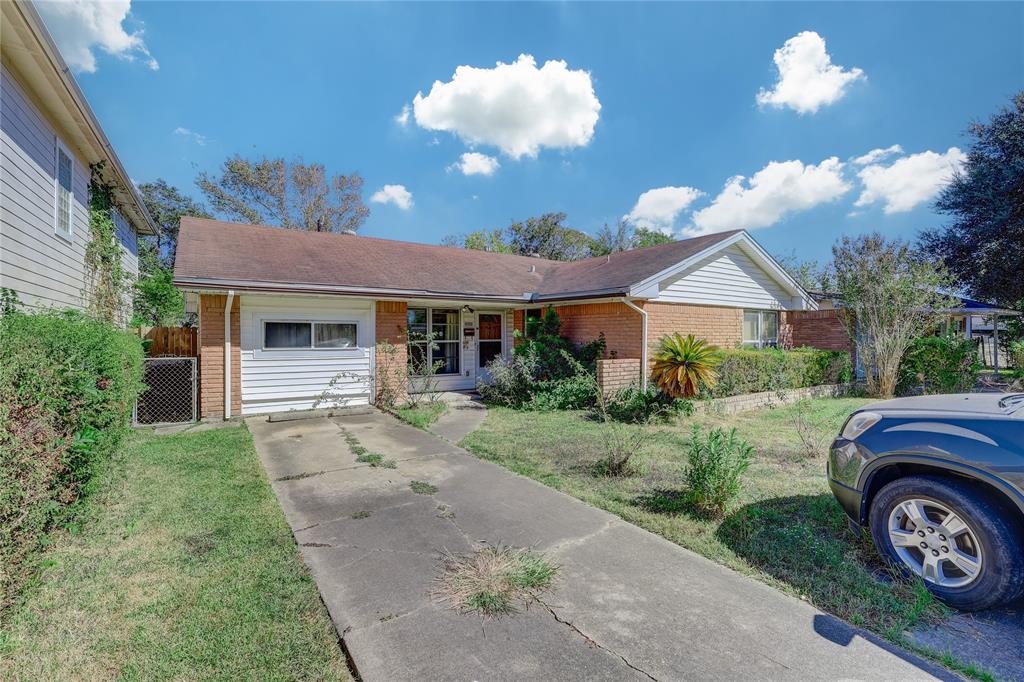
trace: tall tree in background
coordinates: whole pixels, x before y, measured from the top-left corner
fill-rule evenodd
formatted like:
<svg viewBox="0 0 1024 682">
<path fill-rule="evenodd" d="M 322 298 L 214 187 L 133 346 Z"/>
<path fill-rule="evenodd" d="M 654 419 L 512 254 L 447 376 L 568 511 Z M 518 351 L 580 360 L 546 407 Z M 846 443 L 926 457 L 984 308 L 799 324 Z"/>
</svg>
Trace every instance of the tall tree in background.
<svg viewBox="0 0 1024 682">
<path fill-rule="evenodd" d="M 475 231 L 464 235 L 449 235 L 442 239 L 442 245 L 501 253 L 507 253 L 527 256 L 536 254 L 546 259 L 566 261 L 578 260 L 592 256 L 594 240 L 583 232 L 563 225 L 566 215 L 562 213 L 548 213 L 536 218 L 532 217 L 524 221 L 512 223 L 509 227 Z"/>
<path fill-rule="evenodd" d="M 973 297 L 1024 310 L 1024 90 L 1015 96 L 1011 107 L 1002 109 L 987 122 L 974 122 L 967 130 L 972 139 L 965 167 L 956 173 L 952 181 L 940 194 L 935 204 L 935 210 L 954 217 L 949 225 L 922 233 L 921 246 L 932 256 L 943 260 L 950 271 Z"/>
<path fill-rule="evenodd" d="M 642 227 L 637 227 L 633 234 L 633 248 L 646 248 L 651 246 L 655 246 L 675 241 L 673 237 L 662 232 Z"/>
<path fill-rule="evenodd" d="M 205 218 L 213 217 L 206 208 L 160 177 L 156 181 L 139 185 L 145 207 L 158 226 L 161 234 L 150 243 L 151 248 L 154 244 L 164 265 L 173 269 L 181 217 L 186 216 Z"/>
<path fill-rule="evenodd" d="M 623 219 L 618 222 L 614 229 L 607 224 L 599 229 L 591 248 L 591 255 L 600 256 L 618 252 L 626 251 L 634 247 L 634 232 L 630 223 Z"/>
<path fill-rule="evenodd" d="M 937 262 L 900 240 L 888 240 L 878 233 L 852 237 L 844 236 L 832 247 L 836 289 L 844 304 L 844 314 L 840 319 L 846 324 L 865 369 L 868 392 L 887 398 L 894 395 L 899 375 L 900 363 L 912 341 L 938 322 L 941 316 L 937 311 L 951 305 L 952 301 L 941 292 L 949 286 L 951 281 L 941 262 Z"/>
<path fill-rule="evenodd" d="M 774 254 L 774 258 L 805 290 L 814 291 L 831 292 L 834 288 L 834 281 L 831 264 L 827 263 L 823 264 L 814 259 L 801 259 L 794 250 L 787 254 Z"/>
<path fill-rule="evenodd" d="M 281 158 L 272 159 L 265 157 L 250 161 L 236 154 L 223 163 L 218 178 L 202 172 L 196 182 L 215 213 L 246 222 L 276 225 L 284 228 L 323 232 L 356 231 L 365 221 L 370 212 L 362 200 L 363 179 L 358 174 L 329 176 L 322 164 L 303 162 L 301 158 L 289 162 Z"/>
</svg>

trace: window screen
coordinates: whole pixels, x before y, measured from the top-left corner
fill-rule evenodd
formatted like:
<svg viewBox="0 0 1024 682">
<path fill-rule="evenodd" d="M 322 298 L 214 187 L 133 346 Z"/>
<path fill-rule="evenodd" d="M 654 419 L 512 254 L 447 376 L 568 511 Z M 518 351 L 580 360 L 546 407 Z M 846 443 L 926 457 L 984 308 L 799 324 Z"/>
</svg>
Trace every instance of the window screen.
<svg viewBox="0 0 1024 682">
<path fill-rule="evenodd" d="M 353 323 L 315 323 L 315 348 L 348 348 L 357 346 L 357 325 Z"/>
</svg>

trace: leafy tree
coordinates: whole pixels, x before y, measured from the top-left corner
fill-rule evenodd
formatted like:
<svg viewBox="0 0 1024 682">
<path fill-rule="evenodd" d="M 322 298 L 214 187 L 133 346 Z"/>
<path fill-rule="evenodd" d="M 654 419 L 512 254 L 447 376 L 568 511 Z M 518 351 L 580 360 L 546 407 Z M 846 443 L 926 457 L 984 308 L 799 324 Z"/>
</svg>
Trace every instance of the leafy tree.
<svg viewBox="0 0 1024 682">
<path fill-rule="evenodd" d="M 139 185 L 145 207 L 158 226 L 161 234 L 155 239 L 162 266 L 173 268 L 181 217 L 190 216 L 204 218 L 213 218 L 206 208 L 161 178 L 156 181 Z"/>
<path fill-rule="evenodd" d="M 593 241 L 591 252 L 593 256 L 600 256 L 628 250 L 634 248 L 635 234 L 628 220 L 620 220 L 614 229 L 606 224 L 600 229 Z"/>
<path fill-rule="evenodd" d="M 339 232 L 358 229 L 370 214 L 362 199 L 363 180 L 359 174 L 329 176 L 322 164 L 303 162 L 301 158 L 289 162 L 281 158 L 261 157 L 252 161 L 236 155 L 223 162 L 218 178 L 203 172 L 198 176 L 197 185 L 216 213 L 246 222 L 276 225 L 284 228 L 323 232 Z"/>
<path fill-rule="evenodd" d="M 893 397 L 899 379 L 901 362 L 914 339 L 923 334 L 936 324 L 942 315 L 936 311 L 951 305 L 952 300 L 941 292 L 950 286 L 951 279 L 943 266 L 901 240 L 888 240 L 878 233 L 852 237 L 843 236 L 833 247 L 836 287 L 847 313 L 841 317 L 857 347 L 858 353 L 865 369 L 868 392 L 886 397 Z"/>
<path fill-rule="evenodd" d="M 516 253 L 523 255 L 537 254 L 546 259 L 566 261 L 580 260 L 591 256 L 592 238 L 583 232 L 563 225 L 567 214 L 559 212 L 543 214 L 539 217 L 531 217 L 525 221 L 512 223 L 507 229 L 507 238 Z"/>
<path fill-rule="evenodd" d="M 514 253 L 513 247 L 504 240 L 504 230 L 500 228 L 486 229 L 474 231 L 462 236 L 448 235 L 442 241 L 442 245 L 499 253 Z"/>
<path fill-rule="evenodd" d="M 185 315 L 183 293 L 172 285 L 173 269 L 162 263 L 156 243 L 149 241 L 140 246 L 139 261 L 140 274 L 135 286 L 134 299 L 134 313 L 133 326 L 175 326 L 181 324 Z"/>
<path fill-rule="evenodd" d="M 940 194 L 935 204 L 936 210 L 954 218 L 947 226 L 924 232 L 921 238 L 922 248 L 933 257 L 942 259 L 951 273 L 974 297 L 1024 309 L 1024 173 L 1024 90 L 1015 96 L 1011 107 L 1001 109 L 987 122 L 973 122 L 967 131 L 972 139 L 966 164 Z"/>
<path fill-rule="evenodd" d="M 785 254 L 775 254 L 774 258 L 797 282 L 807 290 L 826 291 L 832 291 L 834 283 L 830 264 L 823 264 L 814 259 L 805 260 L 800 258 L 795 251 Z"/>
<path fill-rule="evenodd" d="M 674 240 L 671 236 L 659 231 L 649 229 L 647 228 L 639 227 L 634 231 L 633 238 L 633 248 L 646 248 L 672 242 Z"/>
</svg>

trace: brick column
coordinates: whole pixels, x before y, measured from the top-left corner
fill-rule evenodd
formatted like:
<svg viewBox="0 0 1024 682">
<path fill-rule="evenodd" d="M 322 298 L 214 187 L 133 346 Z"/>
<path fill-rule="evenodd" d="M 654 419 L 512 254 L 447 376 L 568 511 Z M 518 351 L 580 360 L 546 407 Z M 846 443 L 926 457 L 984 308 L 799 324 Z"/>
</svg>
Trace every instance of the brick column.
<svg viewBox="0 0 1024 682">
<path fill-rule="evenodd" d="M 200 418 L 224 417 L 224 310 L 226 303 L 226 295 L 201 294 L 199 306 L 199 359 L 201 383 L 200 400 Z M 231 381 L 232 385 L 231 406 L 232 416 L 241 415 L 240 319 L 240 296 L 236 294 L 233 301 L 231 313 Z"/>
<path fill-rule="evenodd" d="M 375 369 L 376 391 L 375 401 L 381 400 L 383 391 L 391 389 L 397 403 L 404 402 L 407 396 L 406 371 L 407 361 L 407 302 L 377 301 L 375 315 L 376 348 L 375 353 L 376 365 Z"/>
</svg>

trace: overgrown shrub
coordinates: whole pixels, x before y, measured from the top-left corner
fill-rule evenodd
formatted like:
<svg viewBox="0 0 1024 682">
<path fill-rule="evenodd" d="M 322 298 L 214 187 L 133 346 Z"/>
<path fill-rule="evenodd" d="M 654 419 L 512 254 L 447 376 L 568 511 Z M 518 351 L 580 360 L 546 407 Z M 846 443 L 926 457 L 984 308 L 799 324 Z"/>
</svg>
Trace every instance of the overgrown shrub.
<svg viewBox="0 0 1024 682">
<path fill-rule="evenodd" d="M 742 439 L 737 437 L 735 428 L 727 433 L 718 427 L 705 434 L 698 425 L 694 425 L 689 447 L 688 461 L 685 473 L 688 500 L 698 510 L 709 515 L 720 516 L 725 512 L 729 504 L 738 496 L 741 487 L 740 478 L 749 466 L 753 447 Z"/>
<path fill-rule="evenodd" d="M 594 377 L 580 367 L 579 372 L 573 376 L 551 381 L 538 382 L 533 386 L 531 399 L 525 406 L 529 409 L 541 411 L 585 409 L 594 405 L 597 397 L 597 386 Z"/>
<path fill-rule="evenodd" d="M 668 420 L 679 414 L 690 415 L 693 411 L 693 404 L 686 399 L 673 398 L 662 392 L 654 384 L 649 384 L 645 391 L 637 385 L 633 384 L 617 391 L 606 399 L 605 408 L 609 417 L 616 421 L 630 423 L 646 423 L 658 420 Z"/>
<path fill-rule="evenodd" d="M 542 381 L 551 381 L 574 376 L 577 372 L 570 359 L 577 361 L 589 372 L 594 373 L 596 369 L 596 360 L 604 356 L 606 345 L 603 333 L 596 339 L 578 347 L 572 340 L 561 335 L 561 321 L 553 306 L 549 306 L 541 318 L 529 320 L 526 335 L 515 334 L 519 342 L 514 351 L 515 355 L 531 356 L 535 358 L 535 379 Z"/>
<path fill-rule="evenodd" d="M 490 384 L 482 381 L 478 383 L 478 390 L 485 401 L 509 407 L 521 407 L 531 399 L 536 381 L 537 363 L 534 353 L 516 353 L 507 359 L 499 355 L 486 365 L 491 379 Z"/>
<path fill-rule="evenodd" d="M 1024 376 L 1024 340 L 1013 341 L 1009 346 L 1009 354 L 1011 367 L 1014 369 L 1016 374 Z"/>
<path fill-rule="evenodd" d="M 8 604 L 25 573 L 25 558 L 38 547 L 46 531 L 66 517 L 67 510 L 83 490 L 100 458 L 108 455 L 129 427 L 132 405 L 142 386 L 142 349 L 139 338 L 73 311 L 30 314 L 15 312 L 0 316 L 0 513 L 0 610 Z"/>
<path fill-rule="evenodd" d="M 844 351 L 833 351 L 808 348 L 800 348 L 789 351 L 771 348 L 759 349 L 734 349 L 721 351 L 721 362 L 718 368 L 718 381 L 713 387 L 704 391 L 701 395 L 714 398 L 768 391 L 776 391 L 827 384 L 846 383 L 853 380 L 853 372 L 850 354 Z"/>
<path fill-rule="evenodd" d="M 929 336 L 914 339 L 904 356 L 900 366 L 900 378 L 897 391 L 902 394 L 919 392 L 926 393 L 955 393 L 971 391 L 982 368 L 975 341 L 947 336 Z"/>
</svg>

